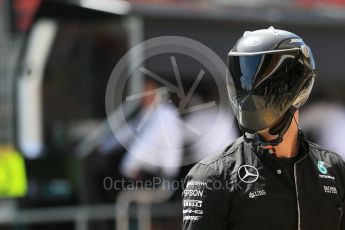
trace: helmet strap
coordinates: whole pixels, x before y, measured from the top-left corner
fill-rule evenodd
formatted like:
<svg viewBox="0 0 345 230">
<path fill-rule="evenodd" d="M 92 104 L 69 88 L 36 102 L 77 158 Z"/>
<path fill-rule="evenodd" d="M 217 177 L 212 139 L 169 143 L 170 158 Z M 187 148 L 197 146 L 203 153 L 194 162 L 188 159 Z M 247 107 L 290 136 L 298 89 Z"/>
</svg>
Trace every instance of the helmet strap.
<svg viewBox="0 0 345 230">
<path fill-rule="evenodd" d="M 290 126 L 291 123 L 293 118 L 294 118 L 294 114 L 297 109 L 295 107 L 291 106 L 284 116 L 281 122 L 276 126 L 269 129 L 269 133 L 272 135 L 278 135 L 278 137 L 273 141 L 277 143 L 276 145 L 280 144 L 283 140 L 283 137 L 286 132 Z"/>
</svg>

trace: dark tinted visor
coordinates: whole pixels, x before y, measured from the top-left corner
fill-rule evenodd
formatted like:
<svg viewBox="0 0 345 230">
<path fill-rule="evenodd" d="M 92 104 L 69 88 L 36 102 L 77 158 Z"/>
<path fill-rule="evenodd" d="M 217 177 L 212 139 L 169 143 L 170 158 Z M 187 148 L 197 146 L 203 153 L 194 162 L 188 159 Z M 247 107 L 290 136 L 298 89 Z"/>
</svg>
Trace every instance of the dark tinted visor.
<svg viewBox="0 0 345 230">
<path fill-rule="evenodd" d="M 228 62 L 228 67 L 230 76 L 228 76 L 228 88 L 231 101 L 234 107 L 241 107 L 241 110 L 254 111 L 264 109 L 279 103 L 280 107 L 284 107 L 285 105 L 293 100 L 294 92 L 298 90 L 298 81 L 304 81 L 300 76 L 303 75 L 303 64 L 299 56 L 301 54 L 298 49 L 297 51 L 282 52 L 256 55 L 238 56 L 233 56 L 229 55 Z"/>
</svg>

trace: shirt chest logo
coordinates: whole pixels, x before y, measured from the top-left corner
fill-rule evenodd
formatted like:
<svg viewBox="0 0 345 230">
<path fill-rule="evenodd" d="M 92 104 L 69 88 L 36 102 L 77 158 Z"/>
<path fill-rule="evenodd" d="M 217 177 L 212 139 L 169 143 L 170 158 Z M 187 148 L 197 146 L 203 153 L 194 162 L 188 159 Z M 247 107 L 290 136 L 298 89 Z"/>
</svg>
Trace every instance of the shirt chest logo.
<svg viewBox="0 0 345 230">
<path fill-rule="evenodd" d="M 264 190 L 260 190 L 252 192 L 249 193 L 248 197 L 252 199 L 259 197 L 266 196 L 266 194 L 267 194 L 265 190 L 263 189 Z"/>
<path fill-rule="evenodd" d="M 240 180 L 245 183 L 249 184 L 253 183 L 257 181 L 259 177 L 259 171 L 254 167 L 250 165 L 243 165 L 238 169 L 237 173 Z"/>
<path fill-rule="evenodd" d="M 333 194 L 337 194 L 338 192 L 337 193 L 337 188 L 333 186 L 323 186 L 325 194 L 326 193 Z"/>
<path fill-rule="evenodd" d="M 317 167 L 320 174 L 319 173 L 319 178 L 326 179 L 336 180 L 335 179 L 335 177 L 331 175 L 327 174 L 329 173 L 328 170 L 326 163 L 323 161 L 318 161 L 317 163 Z"/>
<path fill-rule="evenodd" d="M 325 165 L 325 162 L 321 161 L 318 161 L 317 165 L 318 167 L 319 172 L 325 175 L 329 172 L 328 171 Z"/>
</svg>

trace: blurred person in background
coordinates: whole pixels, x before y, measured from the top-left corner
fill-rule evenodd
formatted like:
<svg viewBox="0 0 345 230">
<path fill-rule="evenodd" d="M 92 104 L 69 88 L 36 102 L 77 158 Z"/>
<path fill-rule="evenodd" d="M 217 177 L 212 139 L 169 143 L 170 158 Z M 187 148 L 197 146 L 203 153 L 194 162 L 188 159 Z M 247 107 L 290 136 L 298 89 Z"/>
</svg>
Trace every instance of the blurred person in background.
<svg viewBox="0 0 345 230">
<path fill-rule="evenodd" d="M 148 94 L 142 99 L 142 111 L 140 111 L 140 118 L 136 128 L 139 133 L 138 139 L 132 142 L 127 154 L 123 160 L 120 167 L 121 172 L 127 177 L 135 179 L 141 179 L 150 178 L 155 176 L 159 176 L 171 179 L 177 176 L 181 164 L 183 144 L 183 132 L 179 115 L 176 108 L 168 101 L 166 88 L 158 88 L 157 84 L 154 80 L 146 79 L 144 91 Z"/>
<path fill-rule="evenodd" d="M 185 141 L 187 146 L 191 146 L 191 153 L 192 162 L 197 162 L 214 153 L 216 153 L 224 149 L 227 145 L 238 137 L 237 129 L 234 126 L 234 115 L 222 105 L 207 106 L 209 100 L 214 97 L 203 98 L 197 94 L 192 97 L 188 106 L 191 107 L 196 106 L 205 105 L 205 108 L 188 113 L 184 119 L 186 124 L 190 127 L 197 129 L 198 133 L 193 132 L 187 129 L 185 131 Z M 206 93 L 202 95 L 205 96 Z"/>
<path fill-rule="evenodd" d="M 131 99 L 140 101 L 139 106 L 116 131 L 116 135 L 110 131 L 106 136 L 102 137 L 95 150 L 85 161 L 83 168 L 83 172 L 84 178 L 89 178 L 85 182 L 83 192 L 87 203 L 113 202 L 122 192 L 126 192 L 126 186 L 134 183 L 131 182 L 139 181 L 138 186 L 151 183 L 154 188 L 159 187 L 163 181 L 168 182 L 175 178 L 178 174 L 180 169 L 183 147 L 183 130 L 179 116 L 175 106 L 170 102 L 166 88 L 162 87 L 152 79 L 146 78 L 143 87 L 143 91 L 137 94 L 128 96 L 126 100 L 131 97 Z M 110 177 L 114 181 L 124 181 L 123 187 L 110 188 L 107 182 Z M 140 192 L 141 187 L 134 189 Z M 120 141 L 117 137 L 121 137 Z"/>
<path fill-rule="evenodd" d="M 308 106 L 301 111 L 301 116 L 300 123 L 303 130 L 307 133 L 310 138 L 314 140 L 322 146 L 323 146 L 342 155 L 343 159 L 345 159 L 345 143 L 344 139 L 345 133 L 345 110 L 343 106 L 339 104 L 333 103 L 321 102 L 317 102 Z"/>
<path fill-rule="evenodd" d="M 166 88 L 158 88 L 158 84 L 154 80 L 146 79 L 143 92 L 143 96 L 140 110 L 136 116 L 129 122 L 133 131 L 138 133 L 137 138 L 133 138 L 130 134 L 124 135 L 128 138 L 129 147 L 128 151 L 123 158 L 119 166 L 120 173 L 127 178 L 138 180 L 152 179 L 154 177 L 163 177 L 169 179 L 175 178 L 178 174 L 181 163 L 183 146 L 183 129 L 181 125 L 182 122 L 179 117 L 176 107 L 170 103 Z M 112 153 L 115 149 L 120 148 L 120 144 L 113 135 L 106 140 L 100 150 L 102 154 Z"/>
<path fill-rule="evenodd" d="M 298 124 L 298 110 L 307 100 L 312 89 L 316 73 L 314 59 L 310 49 L 299 36 L 287 31 L 272 28 L 244 33 L 229 53 L 228 62 L 227 84 L 231 104 L 240 127 L 245 134 L 219 153 L 211 156 L 196 164 L 186 177 L 183 198 L 183 230 L 202 229 L 290 229 L 303 229 L 334 230 L 345 229 L 345 163 L 340 156 L 307 140 Z"/>
</svg>

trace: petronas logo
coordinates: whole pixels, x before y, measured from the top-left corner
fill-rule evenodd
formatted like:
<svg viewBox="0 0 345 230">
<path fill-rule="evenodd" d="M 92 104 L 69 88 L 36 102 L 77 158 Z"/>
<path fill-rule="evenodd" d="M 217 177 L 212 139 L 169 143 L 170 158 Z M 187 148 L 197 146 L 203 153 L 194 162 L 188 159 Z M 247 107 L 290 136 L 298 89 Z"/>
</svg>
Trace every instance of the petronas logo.
<svg viewBox="0 0 345 230">
<path fill-rule="evenodd" d="M 328 171 L 325 165 L 325 162 L 321 161 L 318 161 L 318 168 L 319 172 L 323 174 L 327 174 L 328 172 Z"/>
</svg>

